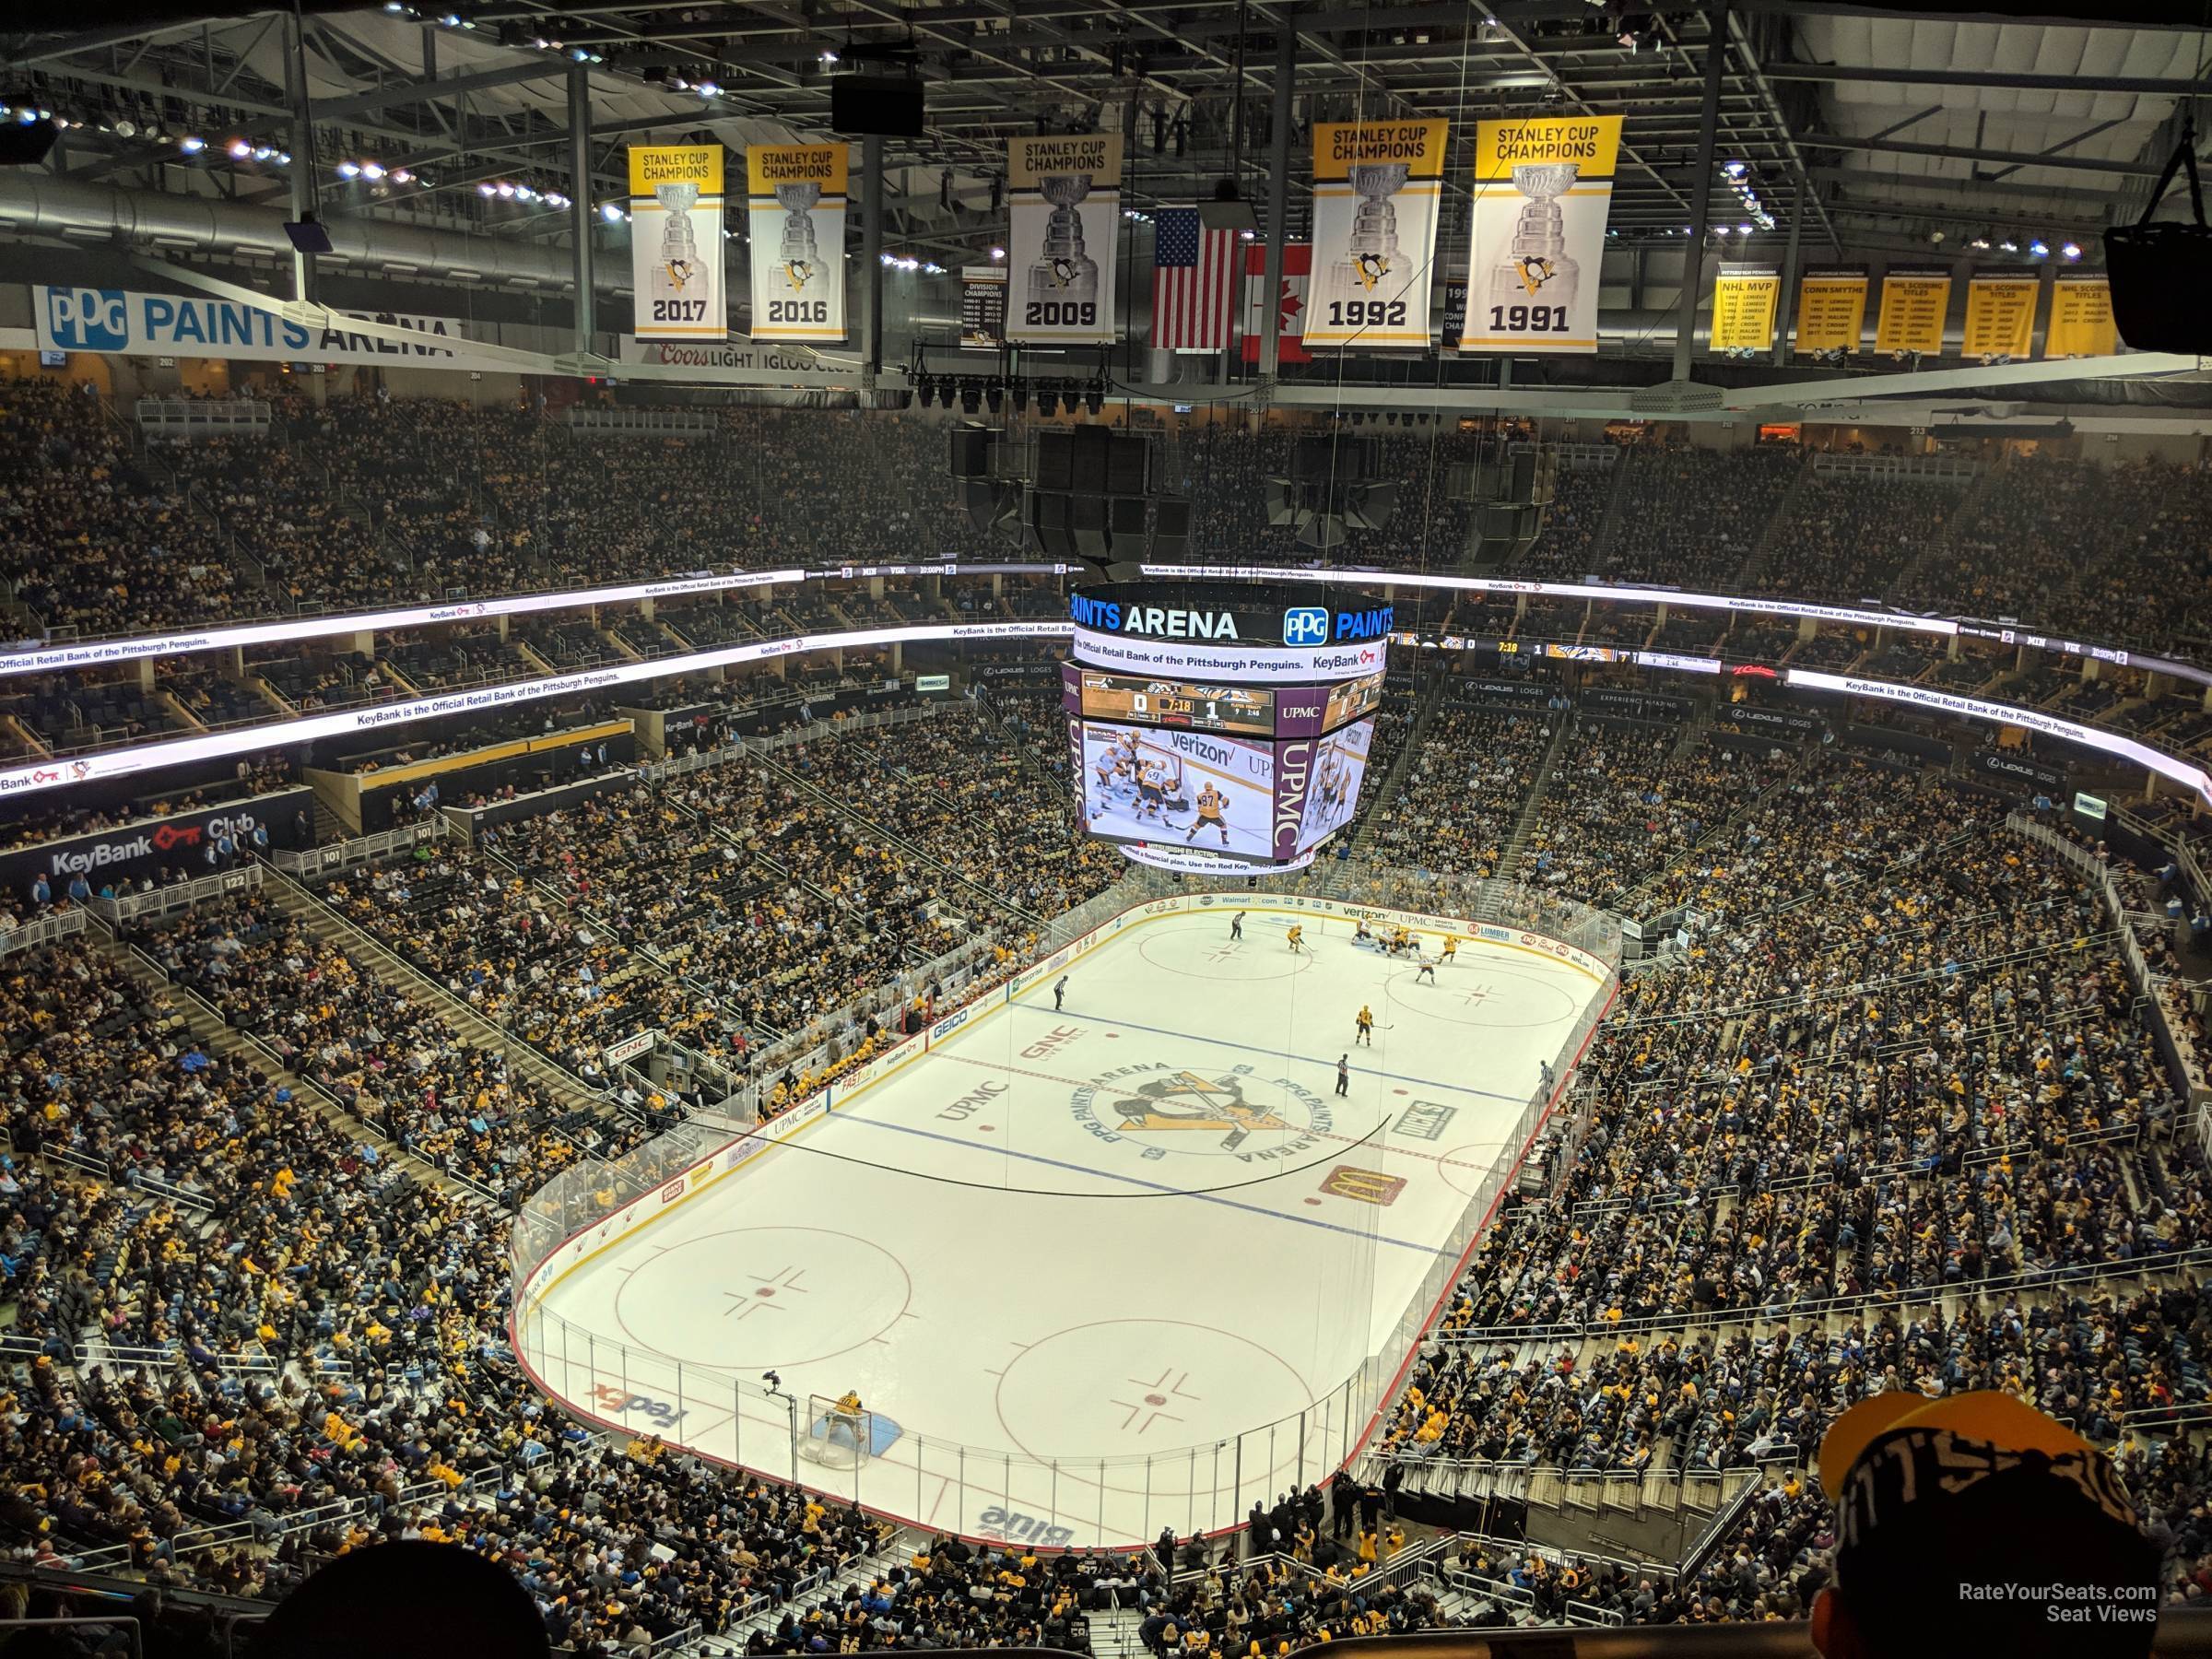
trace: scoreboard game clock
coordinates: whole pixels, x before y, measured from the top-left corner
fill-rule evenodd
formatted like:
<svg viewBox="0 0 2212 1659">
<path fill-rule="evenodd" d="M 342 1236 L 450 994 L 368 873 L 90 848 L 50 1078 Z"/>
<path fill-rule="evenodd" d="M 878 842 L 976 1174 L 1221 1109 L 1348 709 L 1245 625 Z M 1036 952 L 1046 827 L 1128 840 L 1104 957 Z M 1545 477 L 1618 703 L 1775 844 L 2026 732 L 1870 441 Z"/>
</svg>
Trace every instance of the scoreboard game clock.
<svg viewBox="0 0 2212 1659">
<path fill-rule="evenodd" d="M 1253 875 L 1303 867 L 1355 815 L 1384 680 L 1393 607 L 1360 593 L 1277 594 L 1245 585 L 1119 583 L 1083 587 L 1071 595 L 1072 660 L 1063 665 L 1063 693 L 1075 790 L 1088 832 L 1118 844 L 1131 859 L 1182 872 Z"/>
</svg>

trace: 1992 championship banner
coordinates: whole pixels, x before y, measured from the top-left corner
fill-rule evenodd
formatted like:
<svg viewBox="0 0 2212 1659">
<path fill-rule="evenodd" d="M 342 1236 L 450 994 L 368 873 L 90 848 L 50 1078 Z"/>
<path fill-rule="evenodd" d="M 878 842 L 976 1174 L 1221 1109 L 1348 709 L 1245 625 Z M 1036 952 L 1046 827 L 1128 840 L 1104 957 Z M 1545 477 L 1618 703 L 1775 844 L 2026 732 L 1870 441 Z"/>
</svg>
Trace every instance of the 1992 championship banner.
<svg viewBox="0 0 2212 1659">
<path fill-rule="evenodd" d="M 1430 295 L 1448 121 L 1419 121 L 1315 124 L 1313 226 L 1303 345 L 1312 349 L 1425 349 L 1430 342 Z"/>
<path fill-rule="evenodd" d="M 724 245 L 724 149 L 719 144 L 672 147 L 631 146 L 629 149 L 635 337 L 648 341 L 720 341 L 728 337 Z"/>
<path fill-rule="evenodd" d="M 1472 187 L 1473 220 L 1468 300 L 1459 347 L 1463 352 L 1540 350 L 1593 353 L 1596 350 L 1599 276 L 1622 118 L 1616 115 L 1479 122 Z"/>
<path fill-rule="evenodd" d="M 1021 136 L 1009 141 L 1009 224 L 1007 249 L 1012 283 L 1006 302 L 1006 339 L 1021 344 L 1096 344 L 1114 338 L 1116 251 L 1121 224 L 1119 184 L 1123 158 L 1120 134 Z"/>
<path fill-rule="evenodd" d="M 836 342 L 845 338 L 844 229 L 848 197 L 848 149 L 842 142 L 816 145 L 752 146 L 747 148 L 747 210 L 751 253 L 751 339 L 774 341 Z"/>
</svg>

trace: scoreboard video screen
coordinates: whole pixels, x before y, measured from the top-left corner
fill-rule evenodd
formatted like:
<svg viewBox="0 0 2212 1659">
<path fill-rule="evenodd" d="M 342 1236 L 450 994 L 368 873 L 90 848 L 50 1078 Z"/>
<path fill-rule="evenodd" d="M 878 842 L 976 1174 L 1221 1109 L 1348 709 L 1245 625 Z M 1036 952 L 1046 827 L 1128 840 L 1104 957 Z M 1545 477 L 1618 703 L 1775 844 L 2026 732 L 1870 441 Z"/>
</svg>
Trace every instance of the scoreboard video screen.
<svg viewBox="0 0 2212 1659">
<path fill-rule="evenodd" d="M 1382 671 L 1338 684 L 1330 687 L 1323 729 L 1332 732 L 1345 724 L 1373 712 L 1381 705 L 1385 677 Z"/>
<path fill-rule="evenodd" d="M 1080 712 L 1085 719 L 1103 719 L 1261 736 L 1273 735 L 1276 702 L 1271 690 L 1246 687 L 1218 687 L 1087 671 L 1081 673 Z"/>
<path fill-rule="evenodd" d="M 1263 861 L 1271 855 L 1274 810 L 1274 751 L 1268 744 L 1173 729 L 1154 730 L 1079 721 L 1081 781 L 1085 825 L 1091 834 L 1108 839 L 1189 845 L 1218 854 Z"/>
<path fill-rule="evenodd" d="M 1367 719 L 1339 729 L 1319 742 L 1312 759 L 1309 787 L 1298 833 L 1296 851 L 1303 853 L 1348 823 L 1358 806 L 1371 744 L 1374 721 Z"/>
</svg>

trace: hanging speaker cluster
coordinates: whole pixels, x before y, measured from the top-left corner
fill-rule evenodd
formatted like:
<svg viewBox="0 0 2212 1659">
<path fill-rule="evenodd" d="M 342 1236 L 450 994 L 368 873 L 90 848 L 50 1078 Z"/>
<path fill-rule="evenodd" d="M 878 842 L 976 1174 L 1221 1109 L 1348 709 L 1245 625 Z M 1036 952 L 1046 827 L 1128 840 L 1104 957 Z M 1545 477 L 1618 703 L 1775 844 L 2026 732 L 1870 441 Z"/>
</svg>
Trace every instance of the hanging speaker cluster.
<svg viewBox="0 0 2212 1659">
<path fill-rule="evenodd" d="M 1381 530 L 1395 510 L 1399 486 L 1382 479 L 1379 446 L 1372 439 L 1342 437 L 1294 438 L 1286 473 L 1265 479 L 1264 488 L 1269 525 L 1290 528 L 1300 545 L 1323 550 L 1339 546 L 1351 530 Z"/>
</svg>

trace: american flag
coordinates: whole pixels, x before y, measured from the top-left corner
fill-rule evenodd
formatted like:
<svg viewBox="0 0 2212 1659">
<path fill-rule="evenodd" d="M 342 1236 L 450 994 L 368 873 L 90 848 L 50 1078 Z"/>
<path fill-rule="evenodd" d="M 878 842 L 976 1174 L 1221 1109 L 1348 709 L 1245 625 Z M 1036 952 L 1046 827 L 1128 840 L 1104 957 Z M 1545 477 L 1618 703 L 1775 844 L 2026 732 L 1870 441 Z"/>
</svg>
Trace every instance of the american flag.
<svg viewBox="0 0 2212 1659">
<path fill-rule="evenodd" d="M 1237 269 L 1238 234 L 1232 229 L 1206 229 L 1195 207 L 1160 209 L 1156 216 L 1156 242 L 1151 337 L 1153 349 L 1219 351 L 1229 347 Z"/>
</svg>

